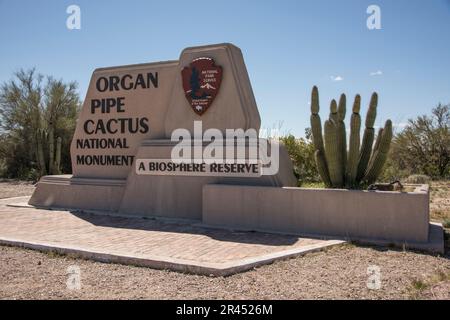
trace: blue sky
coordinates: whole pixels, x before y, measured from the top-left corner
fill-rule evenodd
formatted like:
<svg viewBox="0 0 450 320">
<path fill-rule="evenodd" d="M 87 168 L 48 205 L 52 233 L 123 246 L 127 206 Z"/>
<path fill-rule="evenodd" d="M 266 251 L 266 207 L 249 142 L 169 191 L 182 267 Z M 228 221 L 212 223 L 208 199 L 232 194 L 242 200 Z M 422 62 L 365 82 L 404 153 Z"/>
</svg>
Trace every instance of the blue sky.
<svg viewBox="0 0 450 320">
<path fill-rule="evenodd" d="M 258 0 L 198 1 L 114 1 L 0 0 L 0 82 L 10 79 L 13 72 L 21 68 L 36 67 L 39 72 L 79 83 L 80 94 L 83 100 L 93 70 L 99 67 L 177 59 L 181 50 L 185 47 L 204 44 L 231 42 L 242 49 L 262 119 L 262 128 L 276 127 L 282 122 L 282 131 L 301 136 L 309 125 L 309 104 L 311 86 L 318 85 L 321 99 L 321 114 L 325 118 L 330 100 L 345 91 L 351 101 L 356 93 L 361 93 L 364 113 L 372 91 L 378 91 L 380 98 L 377 126 L 389 118 L 401 126 L 409 118 L 429 112 L 438 102 L 450 103 L 450 0 L 352 0 L 264 1 Z M 81 30 L 67 30 L 66 25 L 66 9 L 71 3 L 81 7 Z M 366 25 L 367 16 L 366 9 L 373 3 L 381 8 L 381 30 L 369 30 Z"/>
</svg>

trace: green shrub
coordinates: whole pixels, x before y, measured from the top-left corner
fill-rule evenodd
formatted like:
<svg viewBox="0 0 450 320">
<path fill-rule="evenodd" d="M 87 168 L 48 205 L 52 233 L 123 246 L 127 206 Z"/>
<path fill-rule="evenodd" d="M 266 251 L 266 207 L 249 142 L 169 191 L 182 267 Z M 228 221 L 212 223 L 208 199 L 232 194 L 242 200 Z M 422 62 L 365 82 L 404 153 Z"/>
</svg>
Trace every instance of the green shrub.
<svg viewBox="0 0 450 320">
<path fill-rule="evenodd" d="M 280 140 L 284 145 L 286 149 L 289 154 L 294 166 L 294 173 L 298 180 L 299 180 L 298 185 L 300 186 L 306 183 L 312 183 L 321 181 L 317 171 L 315 162 L 314 157 L 314 147 L 312 143 L 308 138 L 308 131 L 306 138 L 297 138 L 293 135 L 289 135 L 281 137 Z"/>
<path fill-rule="evenodd" d="M 431 114 L 420 116 L 415 119 L 410 119 L 401 132 L 398 132 L 393 140 L 390 156 L 393 166 L 397 169 L 405 172 L 409 175 L 416 174 L 424 174 L 434 179 L 446 179 L 450 177 L 450 104 L 446 105 L 438 104 L 438 106 L 432 109 Z"/>
</svg>

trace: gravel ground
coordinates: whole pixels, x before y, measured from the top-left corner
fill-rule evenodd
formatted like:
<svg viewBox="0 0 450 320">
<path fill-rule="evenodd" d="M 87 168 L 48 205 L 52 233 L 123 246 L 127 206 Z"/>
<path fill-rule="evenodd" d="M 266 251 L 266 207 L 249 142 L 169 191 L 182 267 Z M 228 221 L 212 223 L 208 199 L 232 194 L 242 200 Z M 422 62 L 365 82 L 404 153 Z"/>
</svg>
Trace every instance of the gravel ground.
<svg viewBox="0 0 450 320">
<path fill-rule="evenodd" d="M 385 249 L 345 245 L 322 252 L 309 254 L 303 257 L 282 261 L 244 273 L 222 278 L 215 278 L 128 266 L 101 263 L 52 255 L 29 250 L 6 247 L 0 247 L 0 297 L 7 299 L 371 299 L 450 298 L 450 281 L 434 283 L 434 278 L 441 274 L 450 275 L 450 257 L 440 257 Z M 80 268 L 81 282 L 81 290 L 69 290 L 66 286 L 68 267 L 75 265 Z M 380 290 L 368 290 L 367 285 L 368 278 L 367 267 L 375 265 L 380 268 L 381 286 Z"/>
<path fill-rule="evenodd" d="M 0 180 L 0 199 L 14 197 L 24 196 L 31 195 L 35 188 L 34 186 L 31 182 L 12 180 Z"/>
<path fill-rule="evenodd" d="M 431 218 L 432 220 L 440 222 L 450 228 L 450 181 L 437 181 L 432 183 L 431 188 L 431 198 L 430 202 Z"/>
<path fill-rule="evenodd" d="M 101 263 L 18 248 L 0 246 L 0 298 L 5 299 L 445 299 L 450 300 L 450 251 L 444 257 L 385 248 L 344 245 L 322 252 L 312 253 L 302 257 L 277 262 L 248 272 L 227 277 L 214 278 L 129 266 Z M 0 198 L 30 194 L 33 188 L 30 184 L 15 182 L 2 182 L 0 186 Z M 81 288 L 77 290 L 68 290 L 66 283 L 69 277 L 67 268 L 71 266 L 79 266 L 81 274 Z M 381 288 L 374 290 L 368 289 L 367 284 L 369 279 L 368 268 L 376 265 L 380 271 Z M 445 200 L 447 196 L 440 192 L 438 197 Z M 439 202 L 439 210 L 448 210 Z"/>
</svg>

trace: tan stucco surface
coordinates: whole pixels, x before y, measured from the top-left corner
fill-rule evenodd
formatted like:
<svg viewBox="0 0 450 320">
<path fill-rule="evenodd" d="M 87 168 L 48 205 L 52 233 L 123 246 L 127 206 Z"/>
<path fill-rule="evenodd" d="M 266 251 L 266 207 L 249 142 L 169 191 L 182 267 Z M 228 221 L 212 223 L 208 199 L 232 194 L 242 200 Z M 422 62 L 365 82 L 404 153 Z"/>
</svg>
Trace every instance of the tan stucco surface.
<svg viewBox="0 0 450 320">
<path fill-rule="evenodd" d="M 260 118 L 241 50 L 235 46 L 230 44 L 220 44 L 207 46 L 187 48 L 181 53 L 180 60 L 174 82 L 174 87 L 166 117 L 165 123 L 166 137 L 170 138 L 172 131 L 178 128 L 185 128 L 193 132 L 193 124 L 195 120 L 199 120 L 203 121 L 203 129 L 216 128 L 222 131 L 233 128 L 240 128 L 246 130 L 252 128 L 259 131 L 260 127 Z M 181 70 L 193 60 L 204 56 L 213 58 L 217 65 L 222 66 L 223 72 L 223 77 L 220 90 L 212 106 L 204 115 L 200 116 L 192 112 L 186 100 L 183 90 L 177 90 L 182 87 Z"/>
<path fill-rule="evenodd" d="M 90 166 L 76 165 L 76 155 L 100 155 L 104 154 L 135 155 L 142 139 L 153 139 L 164 138 L 165 134 L 164 120 L 173 85 L 173 81 L 178 65 L 178 61 L 170 61 L 118 67 L 104 68 L 98 69 L 93 72 L 86 96 L 77 124 L 71 146 L 72 168 L 74 177 L 107 178 L 127 178 L 131 166 Z M 86 120 L 91 119 L 95 121 L 99 119 L 106 120 L 119 117 L 124 118 L 148 117 L 150 130 L 145 134 L 138 133 L 134 134 L 101 134 L 87 135 L 82 128 Z M 99 92 L 96 88 L 96 82 L 100 77 L 121 76 L 128 74 L 135 78 L 139 74 L 145 74 L 150 72 L 158 74 L 158 88 L 141 89 Z M 97 150 L 87 149 L 78 149 L 76 145 L 77 139 L 88 139 L 91 138 L 126 138 L 130 149 L 101 149 Z M 92 99 L 118 98 L 116 97 L 125 97 L 125 112 L 119 113 L 112 109 L 110 114 L 91 113 L 91 103 Z"/>
<path fill-rule="evenodd" d="M 413 242 L 427 242 L 429 234 L 429 196 L 428 185 L 418 186 L 415 192 L 410 193 L 329 189 L 283 188 L 248 186 L 206 185 L 203 190 L 203 220 L 205 224 L 232 228 L 306 234 L 316 234 L 354 238 L 390 240 Z"/>
</svg>

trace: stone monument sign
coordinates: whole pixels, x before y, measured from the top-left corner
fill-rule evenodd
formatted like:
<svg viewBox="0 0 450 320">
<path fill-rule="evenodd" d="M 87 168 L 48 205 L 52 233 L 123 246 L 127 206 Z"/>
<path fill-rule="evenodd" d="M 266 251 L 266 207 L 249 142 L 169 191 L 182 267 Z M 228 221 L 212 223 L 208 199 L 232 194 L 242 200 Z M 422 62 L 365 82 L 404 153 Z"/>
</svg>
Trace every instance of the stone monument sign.
<svg viewBox="0 0 450 320">
<path fill-rule="evenodd" d="M 230 44 L 219 44 L 183 49 L 179 61 L 171 61 L 97 69 L 93 73 L 71 145 L 71 152 L 73 175 L 46 176 L 41 179 L 29 203 L 36 206 L 103 211 L 120 215 L 172 217 L 202 220 L 203 186 L 211 183 L 265 186 L 295 186 L 296 182 L 289 157 L 283 146 L 274 141 L 259 139 L 260 118 L 241 50 Z"/>
</svg>

